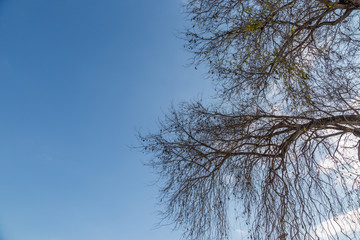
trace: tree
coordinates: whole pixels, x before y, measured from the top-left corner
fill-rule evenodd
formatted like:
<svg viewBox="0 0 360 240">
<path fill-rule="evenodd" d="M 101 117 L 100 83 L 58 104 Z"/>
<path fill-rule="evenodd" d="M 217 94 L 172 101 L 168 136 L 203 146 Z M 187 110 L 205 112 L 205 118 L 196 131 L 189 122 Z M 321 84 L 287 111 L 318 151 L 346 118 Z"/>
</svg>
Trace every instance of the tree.
<svg viewBox="0 0 360 240">
<path fill-rule="evenodd" d="M 210 73 L 215 74 L 222 84 L 222 95 L 229 97 L 241 94 L 244 90 L 250 91 L 254 96 L 264 98 L 270 91 L 287 89 L 286 93 L 288 98 L 299 104 L 298 96 L 302 96 L 301 103 L 310 101 L 307 94 L 309 86 L 312 82 L 330 75 L 342 75 L 349 70 L 358 71 L 359 65 L 359 30 L 358 26 L 359 18 L 357 11 L 360 5 L 360 0 L 350 1 L 343 4 L 322 0 L 303 1 L 295 0 L 224 0 L 193 0 L 188 2 L 186 8 L 193 25 L 186 33 L 188 43 L 186 47 L 195 54 L 194 60 L 196 64 L 205 61 L 210 65 Z"/>
<path fill-rule="evenodd" d="M 154 158 L 150 163 L 158 172 L 162 180 L 162 200 L 167 207 L 164 216 L 174 222 L 177 227 L 183 227 L 185 236 L 190 239 L 227 239 L 229 235 L 228 207 L 235 204 L 237 214 L 245 216 L 249 225 L 251 239 L 337 239 L 342 236 L 351 239 L 359 238 L 360 210 L 360 100 L 359 64 L 360 24 L 359 17 L 360 1 L 352 0 L 337 2 L 322 0 L 305 1 L 301 0 L 189 0 L 185 7 L 193 25 L 185 34 L 188 49 L 194 53 L 194 64 L 208 63 L 209 73 L 220 83 L 217 87 L 219 102 L 206 107 L 201 101 L 186 103 L 177 108 L 173 108 L 161 123 L 159 132 L 140 136 L 144 152 L 154 153 Z"/>
</svg>

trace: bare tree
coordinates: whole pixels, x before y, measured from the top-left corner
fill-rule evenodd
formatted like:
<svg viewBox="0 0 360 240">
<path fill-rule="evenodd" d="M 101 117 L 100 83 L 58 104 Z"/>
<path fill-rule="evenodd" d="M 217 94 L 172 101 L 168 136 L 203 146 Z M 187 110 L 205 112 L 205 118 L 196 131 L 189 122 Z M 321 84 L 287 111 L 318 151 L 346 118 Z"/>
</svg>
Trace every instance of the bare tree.
<svg viewBox="0 0 360 240">
<path fill-rule="evenodd" d="M 300 239 L 338 239 L 342 236 L 348 239 L 358 239 L 360 222 L 360 141 L 359 31 L 360 25 L 358 12 L 360 4 L 357 0 L 342 1 L 337 3 L 323 0 L 306 1 L 218 0 L 190 0 L 185 7 L 194 25 L 186 34 L 189 49 L 194 52 L 194 63 L 208 62 L 211 71 L 222 84 L 218 86 L 219 102 L 208 107 L 201 102 L 185 103 L 177 109 L 173 108 L 162 122 L 158 133 L 139 136 L 144 150 L 155 155 L 150 165 L 157 170 L 162 180 L 162 200 L 167 207 L 163 215 L 184 229 L 184 236 L 190 239 L 229 239 L 229 205 L 235 205 L 239 216 L 245 216 L 249 225 L 250 239 Z"/>
<path fill-rule="evenodd" d="M 358 71 L 359 64 L 359 14 L 360 2 L 356 0 L 343 1 L 343 3 L 337 3 L 325 0 L 210 0 L 190 0 L 186 6 L 186 10 L 193 25 L 186 33 L 187 47 L 194 55 L 195 64 L 205 62 L 209 64 L 211 73 L 215 75 L 221 84 L 221 95 L 229 97 L 243 93 L 244 89 L 249 90 L 257 97 L 266 98 L 269 92 L 275 88 L 281 91 L 286 90 L 286 94 L 295 105 L 309 102 L 308 89 L 313 81 L 317 81 L 320 71 L 325 78 L 330 74 L 343 74 L 343 71 Z M 314 71 L 319 73 L 314 75 Z"/>
</svg>

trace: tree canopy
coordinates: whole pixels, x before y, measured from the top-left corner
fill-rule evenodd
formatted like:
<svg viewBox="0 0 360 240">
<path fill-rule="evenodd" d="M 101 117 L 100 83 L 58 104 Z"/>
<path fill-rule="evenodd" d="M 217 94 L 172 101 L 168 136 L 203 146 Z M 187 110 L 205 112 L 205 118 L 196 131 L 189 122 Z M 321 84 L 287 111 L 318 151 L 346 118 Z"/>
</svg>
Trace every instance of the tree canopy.
<svg viewBox="0 0 360 240">
<path fill-rule="evenodd" d="M 222 96 L 240 95 L 245 91 L 249 91 L 257 97 L 268 97 L 269 92 L 286 90 L 287 97 L 294 100 L 292 104 L 309 103 L 308 89 L 314 81 L 331 76 L 338 79 L 344 77 L 353 77 L 359 69 L 359 16 L 357 12 L 360 5 L 360 1 L 348 1 L 341 3 L 336 3 L 324 0 L 301 1 L 297 0 L 288 1 L 274 0 L 227 0 L 223 1 L 215 0 L 192 0 L 185 6 L 193 25 L 185 34 L 188 41 L 187 48 L 194 53 L 195 63 L 206 62 L 210 67 L 210 73 L 215 74 L 222 84 Z"/>
<path fill-rule="evenodd" d="M 186 103 L 172 109 L 161 123 L 159 132 L 140 136 L 144 152 L 151 152 L 155 156 L 149 164 L 157 170 L 162 181 L 162 200 L 166 207 L 164 217 L 174 222 L 176 226 L 184 229 L 184 236 L 189 239 L 229 239 L 229 206 L 235 206 L 237 215 L 246 217 L 251 239 L 337 239 L 342 236 L 351 239 L 359 238 L 360 214 L 360 76 L 359 62 L 360 26 L 360 0 L 345 0 L 338 2 L 318 0 L 190 0 L 184 5 L 192 26 L 184 34 L 187 49 L 193 53 L 195 64 L 207 64 L 210 74 L 217 83 L 218 103 L 208 104 L 198 101 Z"/>
</svg>

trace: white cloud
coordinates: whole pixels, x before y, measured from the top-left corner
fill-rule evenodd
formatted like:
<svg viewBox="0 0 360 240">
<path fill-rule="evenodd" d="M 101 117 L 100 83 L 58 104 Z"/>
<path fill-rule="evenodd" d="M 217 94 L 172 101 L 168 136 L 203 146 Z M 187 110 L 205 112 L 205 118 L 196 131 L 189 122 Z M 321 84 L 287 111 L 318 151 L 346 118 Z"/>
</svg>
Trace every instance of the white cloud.
<svg viewBox="0 0 360 240">
<path fill-rule="evenodd" d="M 320 162 L 320 164 L 317 169 L 323 173 L 328 174 L 335 171 L 337 176 L 341 176 L 341 178 L 335 178 L 337 184 L 341 184 L 341 181 L 344 181 L 348 188 L 354 190 L 360 186 L 358 179 L 360 175 L 360 162 L 358 158 L 358 149 L 359 143 L 357 138 L 351 134 L 347 134 L 340 139 L 334 138 L 332 144 L 336 145 L 339 140 L 339 144 L 338 151 L 332 156 L 328 156 Z"/>
<path fill-rule="evenodd" d="M 360 231 L 360 208 L 355 210 L 346 213 L 342 215 L 339 215 L 321 223 L 314 228 L 314 232 L 319 236 L 321 240 L 326 240 L 330 239 L 330 237 L 335 235 L 339 233 L 350 234 L 355 231 Z"/>
<path fill-rule="evenodd" d="M 246 234 L 246 231 L 244 231 L 240 229 L 236 229 L 235 232 L 241 235 Z"/>
</svg>

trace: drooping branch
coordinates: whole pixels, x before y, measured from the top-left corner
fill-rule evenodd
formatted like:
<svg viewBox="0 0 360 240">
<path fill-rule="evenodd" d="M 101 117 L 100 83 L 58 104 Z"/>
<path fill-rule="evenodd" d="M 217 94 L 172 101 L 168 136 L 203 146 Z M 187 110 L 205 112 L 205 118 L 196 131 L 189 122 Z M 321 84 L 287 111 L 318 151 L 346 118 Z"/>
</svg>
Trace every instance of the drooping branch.
<svg viewBox="0 0 360 240">
<path fill-rule="evenodd" d="M 194 55 L 194 64 L 208 63 L 210 75 L 220 82 L 217 88 L 220 101 L 207 108 L 199 102 L 184 105 L 177 109 L 172 109 L 160 126 L 160 132 L 141 137 L 143 150 L 154 154 L 154 159 L 149 164 L 157 170 L 162 184 L 161 198 L 166 206 L 164 217 L 184 229 L 184 235 L 190 239 L 228 239 L 229 225 L 227 212 L 229 205 L 237 205 L 239 215 L 243 213 L 249 225 L 250 238 L 256 240 L 268 240 L 289 239 L 300 240 L 337 239 L 342 235 L 350 239 L 360 239 L 359 232 L 354 228 L 343 228 L 343 223 L 353 226 L 360 225 L 360 215 L 344 216 L 360 209 L 360 143 L 360 29 L 359 0 L 342 0 L 338 2 L 326 0 L 188 0 L 185 6 L 193 26 L 186 32 L 187 47 Z"/>
<path fill-rule="evenodd" d="M 161 133 L 142 138 L 148 151 L 155 153 L 156 159 L 152 164 L 167 181 L 163 190 L 163 200 L 169 203 L 166 212 L 176 222 L 187 227 L 190 238 L 201 239 L 224 239 L 229 229 L 216 226 L 226 226 L 226 218 L 221 214 L 225 214 L 230 200 L 240 200 L 244 205 L 244 210 L 253 218 L 253 239 L 277 239 L 285 234 L 291 239 L 316 239 L 316 234 L 312 229 L 319 223 L 319 219 L 327 220 L 330 209 L 336 215 L 337 211 L 345 211 L 349 208 L 339 203 L 339 199 L 348 199 L 351 207 L 356 203 L 349 201 L 356 196 L 352 194 L 342 195 L 342 191 L 349 193 L 351 186 L 358 185 L 356 178 L 360 176 L 356 169 L 360 169 L 360 163 L 342 154 L 342 146 L 355 142 L 359 137 L 360 115 L 356 113 L 352 114 L 340 114 L 326 117 L 322 112 L 305 115 L 293 115 L 269 114 L 259 111 L 255 114 L 245 113 L 227 113 L 208 109 L 198 103 L 188 105 L 180 111 L 174 111 L 163 124 Z M 341 169 L 345 167 L 355 174 L 351 177 Z M 199 227 L 210 230 L 205 232 L 199 231 Z"/>
</svg>

